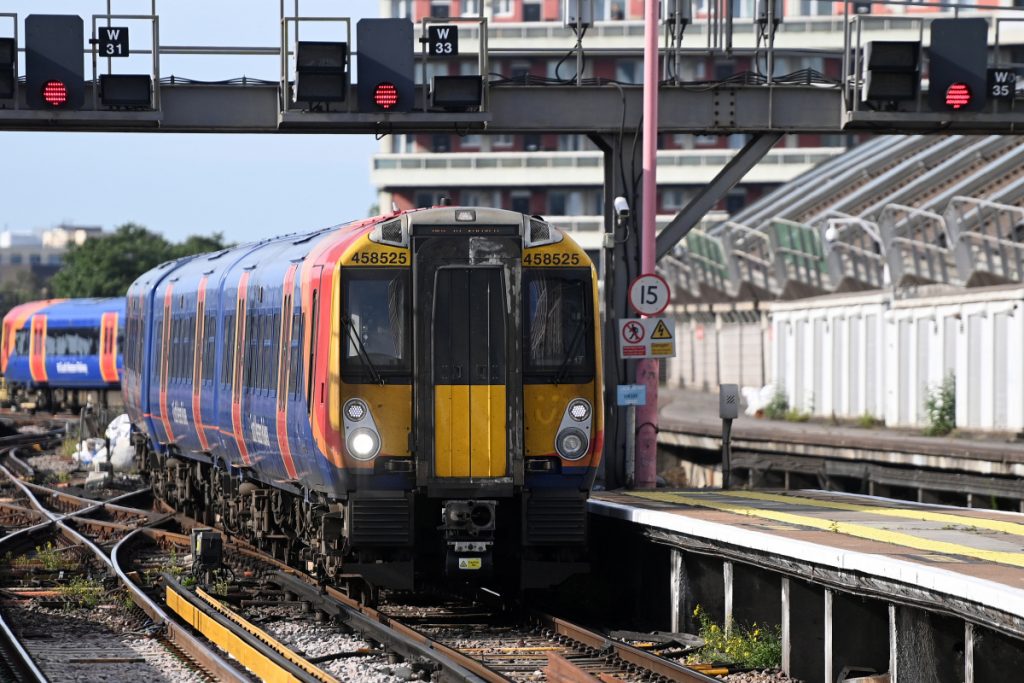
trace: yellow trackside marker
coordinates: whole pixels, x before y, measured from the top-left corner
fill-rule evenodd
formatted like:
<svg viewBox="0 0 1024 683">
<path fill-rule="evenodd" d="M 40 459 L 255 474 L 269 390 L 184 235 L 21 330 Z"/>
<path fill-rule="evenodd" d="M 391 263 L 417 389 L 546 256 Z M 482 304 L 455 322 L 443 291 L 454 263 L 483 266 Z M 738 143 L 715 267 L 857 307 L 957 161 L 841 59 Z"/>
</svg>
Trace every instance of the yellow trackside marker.
<svg viewBox="0 0 1024 683">
<path fill-rule="evenodd" d="M 1024 524 L 1012 522 L 980 518 L 954 514 L 912 509 L 896 509 L 870 505 L 856 504 L 812 498 L 794 495 L 776 494 L 747 491 L 729 491 L 727 496 L 770 502 L 779 502 L 853 512 L 861 512 L 911 520 L 936 522 L 1024 536 Z M 702 495 L 712 492 L 693 492 Z"/>
<path fill-rule="evenodd" d="M 931 540 L 905 533 L 892 531 L 859 524 L 771 510 L 760 509 L 737 503 L 713 500 L 704 495 L 688 493 L 631 492 L 627 495 L 652 500 L 708 508 L 739 515 L 753 517 L 847 535 L 924 551 L 957 555 L 1024 568 L 1024 552 L 993 551 L 980 549 L 949 542 Z"/>
</svg>

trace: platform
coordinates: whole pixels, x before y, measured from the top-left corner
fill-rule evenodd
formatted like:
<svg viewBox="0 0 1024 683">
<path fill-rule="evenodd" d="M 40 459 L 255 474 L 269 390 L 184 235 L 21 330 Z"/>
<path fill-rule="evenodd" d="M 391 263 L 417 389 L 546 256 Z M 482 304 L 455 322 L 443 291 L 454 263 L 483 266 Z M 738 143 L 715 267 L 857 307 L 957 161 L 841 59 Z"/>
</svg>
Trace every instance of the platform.
<svg viewBox="0 0 1024 683">
<path fill-rule="evenodd" d="M 1024 512 L 1024 442 L 1001 437 L 927 437 L 916 431 L 879 427 L 867 428 L 816 421 L 800 422 L 760 419 L 741 414 L 732 426 L 733 469 L 746 470 L 755 486 L 805 487 L 811 485 L 824 487 L 828 479 L 864 482 L 863 492 L 888 496 L 894 488 L 915 490 L 921 501 L 987 506 L 984 501 L 972 501 L 977 496 L 1004 498 Z M 720 452 L 721 434 L 717 394 L 664 387 L 659 390 L 660 416 L 659 445 Z M 690 485 L 716 485 L 720 482 L 696 478 Z M 796 480 L 796 486 L 790 486 L 790 477 Z"/>
<path fill-rule="evenodd" d="M 685 628 L 694 604 L 720 605 L 725 619 L 781 622 L 785 636 L 824 625 L 816 637 L 826 642 L 823 655 L 793 663 L 793 672 L 808 681 L 825 671 L 824 680 L 834 680 L 840 666 L 832 657 L 848 623 L 857 623 L 854 638 L 877 632 L 876 653 L 862 655 L 878 673 L 894 668 L 906 651 L 907 638 L 928 642 L 927 651 L 958 653 L 975 663 L 975 634 L 985 631 L 987 646 L 1006 649 L 1024 659 L 1024 514 L 960 508 L 814 490 L 781 492 L 701 490 L 660 491 L 598 492 L 589 500 L 593 515 L 627 523 L 650 541 L 673 548 L 673 628 Z M 965 666 L 936 656 L 946 668 Z"/>
</svg>

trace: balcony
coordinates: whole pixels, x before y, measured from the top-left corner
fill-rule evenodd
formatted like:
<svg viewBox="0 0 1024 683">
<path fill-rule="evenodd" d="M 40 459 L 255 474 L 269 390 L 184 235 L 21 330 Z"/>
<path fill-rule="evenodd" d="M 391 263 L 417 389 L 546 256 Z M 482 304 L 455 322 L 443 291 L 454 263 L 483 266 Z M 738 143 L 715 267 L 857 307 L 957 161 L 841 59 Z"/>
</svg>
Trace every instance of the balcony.
<svg viewBox="0 0 1024 683">
<path fill-rule="evenodd" d="M 577 152 L 511 152 L 379 154 L 373 157 L 372 183 L 380 189 L 414 188 L 495 187 L 527 187 L 550 186 L 572 187 L 601 185 L 604 181 L 603 156 L 599 151 Z M 736 152 L 730 149 L 710 149 L 706 150 L 667 150 L 658 152 L 658 181 L 660 185 L 692 185 L 709 183 Z M 779 184 L 792 179 L 816 165 L 845 151 L 842 147 L 821 147 L 817 148 L 784 148 L 770 151 L 761 162 L 744 177 L 743 183 Z"/>
</svg>

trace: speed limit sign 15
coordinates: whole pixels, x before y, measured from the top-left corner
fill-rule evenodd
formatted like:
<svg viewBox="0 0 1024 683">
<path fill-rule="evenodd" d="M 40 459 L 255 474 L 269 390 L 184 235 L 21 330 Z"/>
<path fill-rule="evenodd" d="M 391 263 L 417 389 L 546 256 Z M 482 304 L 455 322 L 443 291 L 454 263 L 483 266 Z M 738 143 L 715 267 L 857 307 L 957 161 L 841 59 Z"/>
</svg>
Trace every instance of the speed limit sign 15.
<svg viewBox="0 0 1024 683">
<path fill-rule="evenodd" d="M 630 284 L 629 297 L 631 306 L 641 315 L 654 316 L 661 314 L 667 307 L 670 301 L 670 292 L 668 284 L 661 276 L 654 274 L 646 274 L 638 277 Z"/>
</svg>

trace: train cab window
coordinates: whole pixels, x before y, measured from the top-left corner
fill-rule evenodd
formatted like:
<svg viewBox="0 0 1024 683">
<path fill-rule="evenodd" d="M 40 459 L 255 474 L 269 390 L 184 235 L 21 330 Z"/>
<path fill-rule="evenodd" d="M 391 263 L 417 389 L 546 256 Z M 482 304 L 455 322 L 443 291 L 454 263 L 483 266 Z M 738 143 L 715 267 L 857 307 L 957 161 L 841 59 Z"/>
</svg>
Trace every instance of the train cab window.
<svg viewBox="0 0 1024 683">
<path fill-rule="evenodd" d="M 412 355 L 411 348 L 410 302 L 409 298 L 410 278 L 407 270 L 360 268 L 346 271 L 343 286 L 344 292 L 343 327 L 343 378 L 350 383 L 411 382 Z"/>
<path fill-rule="evenodd" d="M 546 269 L 524 270 L 524 347 L 525 357 L 524 372 L 526 381 L 533 383 L 584 383 L 592 380 L 594 373 L 594 327 L 592 311 L 590 269 L 559 270 Z"/>
<path fill-rule="evenodd" d="M 15 355 L 28 356 L 29 352 L 29 346 L 30 334 L 28 330 L 20 329 L 15 332 Z"/>
</svg>

